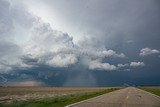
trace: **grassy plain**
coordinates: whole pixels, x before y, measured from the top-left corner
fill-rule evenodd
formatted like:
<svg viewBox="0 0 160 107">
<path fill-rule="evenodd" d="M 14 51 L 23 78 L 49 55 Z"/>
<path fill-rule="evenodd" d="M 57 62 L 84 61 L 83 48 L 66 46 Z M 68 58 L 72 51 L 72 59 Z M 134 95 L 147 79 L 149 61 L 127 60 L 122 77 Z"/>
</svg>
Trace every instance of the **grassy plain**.
<svg viewBox="0 0 160 107">
<path fill-rule="evenodd" d="M 96 88 L 64 88 L 46 87 L 7 87 L 5 88 L 0 88 L 0 100 L 1 102 L 0 107 L 63 107 L 66 105 L 81 101 L 87 99 L 101 95 L 107 93 L 108 93 L 121 88 L 102 87 L 100 88 L 94 87 Z"/>
<path fill-rule="evenodd" d="M 139 87 L 139 88 L 149 92 L 153 94 L 155 94 L 159 96 L 160 96 L 160 86 L 155 87 L 157 86 L 154 86 L 150 87 Z"/>
</svg>

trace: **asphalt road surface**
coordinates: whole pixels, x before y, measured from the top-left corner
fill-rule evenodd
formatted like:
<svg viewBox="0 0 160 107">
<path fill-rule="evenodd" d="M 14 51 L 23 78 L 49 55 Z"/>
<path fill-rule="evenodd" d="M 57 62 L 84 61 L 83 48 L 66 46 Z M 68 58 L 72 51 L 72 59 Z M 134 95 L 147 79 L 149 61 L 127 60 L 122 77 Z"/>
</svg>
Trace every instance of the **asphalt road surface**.
<svg viewBox="0 0 160 107">
<path fill-rule="evenodd" d="M 100 96 L 87 100 L 67 106 L 68 107 L 160 107 L 160 97 L 152 94 L 148 92 L 144 91 L 143 90 L 132 87 L 130 87 L 123 89 L 119 90 L 106 94 Z"/>
</svg>

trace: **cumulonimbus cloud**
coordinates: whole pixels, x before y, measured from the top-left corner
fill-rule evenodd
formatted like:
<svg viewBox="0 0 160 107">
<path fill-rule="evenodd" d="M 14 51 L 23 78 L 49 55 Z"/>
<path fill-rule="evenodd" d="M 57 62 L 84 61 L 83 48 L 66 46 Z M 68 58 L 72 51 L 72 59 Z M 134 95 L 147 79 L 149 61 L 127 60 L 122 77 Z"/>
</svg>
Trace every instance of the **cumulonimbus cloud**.
<svg viewBox="0 0 160 107">
<path fill-rule="evenodd" d="M 89 69 L 115 70 L 116 70 L 116 66 L 110 64 L 106 62 L 104 63 L 98 62 L 97 59 L 101 60 L 107 58 L 125 58 L 126 56 L 122 53 L 118 53 L 113 50 L 104 48 L 105 46 L 102 46 L 103 48 L 95 47 L 94 42 L 89 45 L 81 46 L 85 43 L 87 43 L 87 41 L 81 41 L 82 45 L 80 44 L 75 44 L 72 37 L 66 33 L 56 30 L 51 27 L 49 23 L 46 23 L 42 21 L 39 17 L 33 15 L 26 10 L 19 11 L 15 5 L 11 6 L 9 2 L 5 1 L 0 1 L 1 3 L 5 5 L 6 6 L 1 6 L 5 12 L 1 10 L 0 11 L 3 15 L 3 17 L 0 17 L 0 27 L 4 27 L 0 31 L 3 34 L 0 41 L 4 41 L 0 43 L 0 50 L 4 52 L 0 53 L 1 58 L 0 59 L 0 73 L 7 71 L 10 71 L 14 69 L 19 69 L 36 67 L 41 64 L 42 65 L 47 65 L 53 67 L 68 67 L 77 63 L 78 63 L 80 58 L 87 57 L 89 59 L 87 63 L 85 62 Z M 15 38 L 19 38 L 19 36 L 13 35 L 16 36 L 11 39 L 12 40 L 6 39 L 13 33 L 9 33 L 17 27 L 17 25 L 27 30 L 29 39 L 22 45 L 18 44 L 14 41 L 11 41 Z M 14 25 L 13 22 L 17 24 Z M 7 20 L 5 19 L 8 18 Z"/>
<path fill-rule="evenodd" d="M 29 43 L 29 44 L 24 47 L 24 52 L 26 55 L 32 56 L 32 58 L 37 59 L 37 63 L 39 63 L 48 64 L 49 66 L 58 67 L 68 67 L 69 65 L 73 65 L 78 62 L 78 58 L 85 56 L 89 57 L 91 59 L 101 59 L 110 57 L 121 58 L 125 58 L 125 56 L 123 53 L 117 54 L 115 51 L 111 50 L 102 49 L 104 50 L 98 50 L 94 48 L 82 48 L 72 42 L 72 39 L 68 34 L 57 31 L 52 29 L 49 24 L 47 24 L 41 21 L 37 21 L 32 29 L 32 37 Z"/>
<path fill-rule="evenodd" d="M 147 56 L 153 54 L 159 54 L 160 52 L 160 51 L 156 49 L 144 48 L 140 50 L 140 54 L 138 55 L 143 56 Z"/>
</svg>

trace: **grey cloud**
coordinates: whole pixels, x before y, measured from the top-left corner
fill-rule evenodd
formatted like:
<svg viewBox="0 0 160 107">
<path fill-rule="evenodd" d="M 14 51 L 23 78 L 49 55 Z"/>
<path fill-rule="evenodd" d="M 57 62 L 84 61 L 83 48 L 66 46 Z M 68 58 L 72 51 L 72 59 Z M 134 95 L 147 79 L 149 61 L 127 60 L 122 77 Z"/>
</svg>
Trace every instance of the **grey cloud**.
<svg viewBox="0 0 160 107">
<path fill-rule="evenodd" d="M 22 7 L 16 5 L 12 5 L 11 10 L 7 13 L 10 13 L 13 19 L 9 19 L 12 21 L 10 22 L 15 21 L 22 27 L 24 27 L 30 29 L 28 34 L 30 34 L 30 38 L 28 42 L 22 46 L 15 45 L 19 48 L 20 51 L 15 50 L 14 54 L 18 56 L 15 57 L 15 64 L 8 64 L 7 69 L 9 70 L 13 68 L 18 66 L 24 68 L 38 67 L 40 65 L 38 64 L 43 64 L 48 65 L 52 67 L 69 67 L 70 65 L 74 65 L 82 59 L 86 58 L 89 59 L 85 62 L 83 61 L 84 64 L 90 69 L 114 70 L 115 70 L 119 67 L 120 68 L 127 66 L 128 65 L 118 64 L 118 67 L 114 66 L 116 65 L 111 65 L 107 62 L 103 63 L 97 60 L 102 60 L 106 58 L 126 58 L 125 54 L 123 53 L 117 53 L 117 52 L 110 49 L 107 49 L 104 43 L 103 42 L 103 38 L 99 37 L 99 40 L 96 36 L 90 37 L 92 36 L 86 37 L 85 37 L 80 41 L 77 44 L 73 42 L 73 37 L 72 37 L 66 33 L 64 33 L 60 31 L 54 30 L 49 23 L 46 23 L 38 17 L 31 14 L 25 9 L 21 9 Z M 2 68 L 6 67 L 6 65 L 1 65 L 1 69 Z M 10 5 L 8 3 L 8 9 Z M 8 55 L 9 56 L 7 51 L 6 55 Z M 11 47 L 14 46 L 13 44 Z"/>
<path fill-rule="evenodd" d="M 1 0 L 0 1 L 0 17 L 1 15 L 0 20 L 0 30 L 1 36 L 0 34 L 0 39 L 9 39 L 9 37 L 12 36 L 8 34 L 11 33 L 13 28 L 13 23 L 11 15 L 10 8 L 9 10 L 10 5 L 7 1 Z"/>
<path fill-rule="evenodd" d="M 45 86 L 45 84 L 43 82 L 35 80 L 24 80 L 22 81 L 15 81 L 7 82 L 6 85 L 9 86 Z"/>
<path fill-rule="evenodd" d="M 118 64 L 117 66 L 120 68 L 127 67 L 129 65 L 127 64 Z"/>
<path fill-rule="evenodd" d="M 132 40 L 128 40 L 127 43 L 130 44 L 134 43 L 134 41 Z"/>
<path fill-rule="evenodd" d="M 21 12 L 17 10 L 13 10 L 17 7 L 14 6 L 13 8 L 12 6 L 8 1 L 4 0 L 0 0 L 0 33 L 1 33 L 0 38 L 0 69 L 0 73 L 9 73 L 10 71 L 14 71 L 14 69 L 28 68 L 29 66 L 22 61 L 21 58 L 23 55 L 22 50 L 22 46 L 18 45 L 15 41 L 16 38 L 19 42 L 20 41 L 19 36 L 15 35 L 15 31 L 17 28 L 17 23 L 20 23 L 19 19 L 15 18 L 18 17 L 22 17 L 20 18 L 24 20 L 20 22 L 25 22 L 27 23 L 32 21 L 30 21 L 25 19 L 27 15 L 26 16 L 20 15 L 19 14 L 21 13 L 26 14 L 27 12 L 25 11 Z M 24 8 L 22 8 L 18 10 L 24 10 Z M 19 32 L 22 29 L 18 29 Z M 22 37 L 25 35 L 19 35 Z M 22 28 L 24 27 L 19 27 Z M 17 14 L 14 14 L 15 13 Z"/>
<path fill-rule="evenodd" d="M 32 35 L 29 44 L 26 44 L 23 49 L 24 55 L 28 56 L 28 58 L 35 59 L 37 60 L 36 64 L 37 63 L 47 64 L 54 67 L 68 67 L 68 65 L 73 64 L 75 64 L 77 61 L 77 59 L 75 55 L 71 54 L 61 53 L 63 52 L 59 53 L 57 52 L 64 49 L 69 49 L 74 47 L 72 40 L 72 38 L 67 34 L 63 33 L 59 31 L 53 30 L 50 26 L 50 25 L 39 20 L 39 21 L 36 22 L 32 29 Z"/>
<path fill-rule="evenodd" d="M 88 48 L 87 46 L 85 47 L 74 44 L 71 37 L 67 34 L 56 30 L 53 30 L 50 25 L 40 20 L 38 20 L 35 24 L 32 29 L 32 34 L 30 42 L 24 47 L 24 53 L 31 58 L 37 60 L 37 63 L 46 64 L 47 64 L 54 67 L 68 67 L 68 66 L 76 63 L 77 61 L 78 63 L 78 59 L 83 57 L 86 56 L 90 58 L 91 59 L 96 59 L 101 58 L 101 59 L 109 57 L 121 58 L 125 58 L 125 56 L 123 53 L 117 54 L 115 51 L 111 50 L 102 49 L 98 50 L 97 47 L 93 47 L 91 44 Z"/>
<path fill-rule="evenodd" d="M 19 24 L 23 27 L 27 26 L 23 26 L 26 25 L 23 20 L 24 20 L 28 23 L 31 23 L 26 27 L 31 27 L 31 38 L 28 43 L 27 43 L 22 47 L 21 48 L 22 52 L 19 53 L 22 53 L 17 56 L 19 57 L 15 57 L 18 62 L 15 63 L 17 64 L 7 65 L 9 71 L 13 68 L 11 67 L 17 67 L 19 64 L 19 67 L 26 68 L 36 67 L 40 64 L 45 64 L 54 67 L 68 67 L 68 66 L 76 64 L 79 60 L 79 58 L 88 58 L 88 61 L 84 62 L 83 60 L 83 63 L 90 69 L 112 70 L 117 70 L 116 66 L 105 63 L 98 62 L 97 59 L 101 60 L 105 58 L 111 58 L 109 57 L 116 58 L 125 58 L 126 56 L 122 53 L 117 53 L 114 51 L 110 49 L 107 50 L 103 44 L 98 45 L 100 42 L 95 40 L 89 37 L 88 39 L 85 38 L 77 44 L 73 44 L 73 38 L 71 37 L 66 33 L 61 32 L 56 30 L 53 30 L 49 23 L 45 23 L 39 18 L 28 13 L 25 9 L 19 10 L 20 7 L 14 8 L 14 5 L 12 8 L 13 9 L 11 12 L 14 17 L 16 21 L 20 20 Z M 17 54 L 16 52 L 13 53 Z M 0 67 L 3 68 L 4 66 Z M 25 17 L 25 19 L 22 18 Z"/>
<path fill-rule="evenodd" d="M 74 54 L 64 54 L 60 55 L 57 55 L 55 56 L 50 60 L 46 62 L 48 65 L 55 67 L 68 67 L 68 65 L 70 65 L 75 64 L 78 60 L 75 56 Z"/>
<path fill-rule="evenodd" d="M 153 54 L 159 54 L 160 52 L 159 50 L 147 48 L 144 48 L 140 50 L 140 54 L 138 55 L 143 56 L 147 56 Z"/>
<path fill-rule="evenodd" d="M 11 47 L 8 48 L 10 48 L 15 44 L 19 49 L 19 51 L 15 50 L 14 54 L 16 55 L 15 59 L 15 63 L 6 65 L 1 64 L 1 68 L 8 67 L 7 69 L 9 70 L 13 68 L 13 67 L 17 67 L 18 65 L 23 68 L 32 67 L 38 66 L 38 64 L 46 64 L 50 66 L 57 67 L 67 67 L 78 62 L 79 58 L 85 57 L 87 56 L 90 61 L 88 62 L 89 64 L 92 59 L 102 59 L 110 57 L 117 58 L 125 58 L 126 56 L 122 53 L 119 54 L 114 51 L 110 49 L 107 50 L 103 44 L 99 45 L 100 41 L 94 42 L 96 38 L 89 37 L 86 42 L 86 38 L 79 43 L 77 44 L 73 43 L 73 38 L 71 37 L 66 33 L 52 29 L 52 28 L 49 23 L 45 23 L 38 17 L 31 14 L 27 11 L 25 6 L 22 4 L 16 4 L 20 2 L 12 2 L 11 0 L 11 4 L 3 1 L 2 4 L 4 4 L 7 6 L 1 6 L 2 10 L 3 10 L 7 11 L 5 12 L 7 16 L 3 15 L 5 11 L 1 11 L 4 20 L 6 16 L 11 18 L 7 19 L 12 23 L 10 24 L 5 24 L 11 28 L 7 30 L 9 31 L 3 30 L 3 32 L 13 31 L 11 30 L 16 30 L 18 23 L 21 28 L 28 29 L 27 32 L 30 32 L 27 36 L 30 34 L 30 39 L 22 46 L 18 46 L 18 44 L 12 43 Z M 7 51 L 6 56 L 9 56 Z M 17 24 L 12 25 L 13 22 Z M 19 38 L 19 36 L 18 36 L 14 38 Z"/>
<path fill-rule="evenodd" d="M 36 19 L 38 17 L 36 17 L 32 15 L 27 11 L 26 10 L 25 6 L 22 4 L 17 4 L 11 3 L 7 0 L 0 0 L 0 17 L 1 15 L 0 20 L 0 34 L 1 32 L 0 39 L 2 39 L 8 41 L 15 42 L 16 39 L 16 42 L 19 42 L 23 40 L 24 41 L 22 42 L 27 41 L 23 39 L 25 39 L 29 37 L 28 34 L 30 28 L 33 24 L 33 23 Z"/>
<path fill-rule="evenodd" d="M 113 71 L 117 69 L 117 67 L 108 63 L 103 63 L 97 60 L 93 60 L 95 61 L 91 61 L 89 67 L 89 69 L 94 70 L 100 70 Z"/>
<path fill-rule="evenodd" d="M 31 29 L 30 28 L 33 24 L 33 23 L 39 18 L 33 15 L 27 11 L 27 8 L 24 4 L 20 3 L 16 3 L 18 4 L 11 3 L 10 8 L 10 12 L 11 16 L 9 17 L 11 17 L 13 22 L 20 25 L 22 27 L 27 29 Z"/>
<path fill-rule="evenodd" d="M 145 66 L 144 62 L 131 62 L 130 65 L 132 67 L 141 67 Z"/>
<path fill-rule="evenodd" d="M 159 78 L 159 58 L 152 57 L 144 58 L 138 56 L 159 55 L 159 45 L 160 35 L 159 31 L 160 25 L 159 2 L 155 0 L 136 0 L 132 1 L 124 0 L 116 0 L 112 1 L 106 0 L 84 0 L 80 1 L 72 0 L 66 1 L 62 0 L 33 0 L 22 1 L 18 0 L 0 0 L 0 55 L 0 74 L 6 75 L 3 77 L 11 78 L 15 78 L 15 83 L 22 80 L 28 81 L 41 79 L 47 82 L 51 81 L 52 84 L 58 84 L 58 80 L 62 85 L 64 81 L 66 81 L 66 85 L 78 85 L 77 83 L 84 85 L 95 84 L 98 78 L 104 77 L 102 81 L 103 83 L 104 81 L 112 83 L 116 81 L 119 83 L 119 80 L 125 83 L 127 81 L 135 80 L 140 81 L 136 78 L 143 78 L 147 80 L 154 79 L 155 74 Z M 125 71 L 123 72 L 95 72 L 99 70 L 102 71 Z M 142 72 L 126 72 L 134 69 Z M 145 47 L 153 47 L 156 49 L 144 48 Z M 34 10 L 36 15 L 31 14 Z M 40 15 L 36 14 L 36 12 L 42 14 Z M 7 77 L 8 75 L 12 75 L 11 77 Z M 128 79 L 128 77 L 132 77 L 132 79 Z M 31 78 L 31 80 L 27 80 L 27 78 Z M 54 28 L 63 28 L 61 29 L 56 29 Z M 139 48 L 141 50 L 139 55 Z M 158 79 L 155 80 L 157 84 Z M 29 4 L 29 7 L 25 6 Z M 70 71 L 69 73 L 64 71 Z M 65 80 L 67 78 L 68 81 Z M 20 75 L 25 74 L 27 75 Z"/>
<path fill-rule="evenodd" d="M 10 42 L 0 41 L 0 51 L 1 49 L 0 56 L 0 73 L 4 72 L 8 72 L 8 71 L 12 70 L 12 66 L 14 65 L 18 65 L 16 64 L 19 63 L 19 59 L 18 58 L 21 54 L 21 48 L 15 44 Z"/>
<path fill-rule="evenodd" d="M 156 1 L 144 0 L 140 1 L 136 0 L 132 1 L 122 0 L 123 1 L 116 0 L 112 1 L 106 0 L 99 0 L 101 1 L 94 0 L 90 1 L 90 0 L 85 1 L 81 1 L 81 2 L 73 0 L 69 1 L 58 1 L 54 0 L 56 1 L 47 1 L 45 2 L 41 1 L 41 3 L 43 3 L 52 7 L 52 11 L 54 12 L 56 11 L 61 17 L 65 17 L 65 22 L 70 22 L 70 26 L 73 26 L 74 31 L 82 32 L 83 37 L 84 36 L 89 36 L 87 35 L 94 37 L 98 40 L 100 40 L 102 44 L 106 44 L 107 48 L 110 43 L 112 46 L 117 43 L 110 41 L 118 38 L 122 39 L 125 38 L 130 39 L 129 35 L 130 36 L 136 36 L 136 34 L 134 34 L 135 30 L 136 30 L 147 24 L 151 21 L 158 16 L 158 14 L 154 14 L 154 11 L 158 12 Z M 152 18 L 148 16 L 153 16 Z M 122 35 L 122 38 L 120 36 Z"/>
<path fill-rule="evenodd" d="M 33 65 L 29 65 L 25 63 L 22 59 L 23 54 L 22 52 L 22 48 L 16 44 L 12 42 L 2 41 L 0 41 L 0 51 L 1 49 L 0 56 L 0 73 L 7 73 L 5 74 L 12 72 L 10 71 L 14 71 L 16 69 L 25 69 L 33 67 L 31 66 Z"/>
<path fill-rule="evenodd" d="M 61 48 L 66 48 L 73 47 L 72 39 L 73 38 L 68 36 L 68 34 L 57 31 L 52 29 L 49 24 L 41 22 L 40 23 L 40 18 L 37 17 L 27 12 L 26 8 L 21 4 L 14 4 L 14 2 L 10 4 L 9 2 L 1 0 L 0 7 L 1 8 L 0 13 L 2 16 L 0 21 L 1 33 L 2 38 L 1 36 L 0 50 L 1 50 L 0 57 L 1 55 L 0 64 L 0 73 L 8 71 L 7 72 L 15 69 L 28 68 L 37 66 L 37 64 L 43 62 L 42 60 L 46 60 L 45 63 L 51 65 L 55 65 L 60 67 L 69 65 L 66 63 L 72 64 L 77 61 L 77 59 L 73 57 L 73 61 L 70 54 L 59 55 L 59 56 L 54 54 L 54 52 L 60 49 Z M 22 39 L 18 39 L 20 36 L 24 37 L 23 39 L 26 39 L 25 34 L 18 36 L 20 35 L 14 35 L 13 31 L 14 32 L 17 30 L 22 30 L 24 29 L 28 29 L 27 33 L 28 35 L 27 34 L 28 38 L 31 33 L 31 37 L 30 41 L 22 46 L 17 45 L 19 44 L 13 43 L 15 42 L 14 37 L 19 41 Z M 11 40 L 9 40 L 9 35 L 12 35 Z M 61 58 L 60 59 L 55 62 L 56 57 L 57 58 Z M 53 53 L 51 56 L 50 57 L 50 53 Z M 14 26 L 13 24 L 14 21 Z M 11 60 L 13 61 L 8 61 Z"/>
<path fill-rule="evenodd" d="M 112 56 L 116 57 L 125 58 L 125 55 L 123 53 L 119 54 L 118 55 L 115 51 L 111 50 L 106 50 L 108 51 L 102 51 L 102 55 L 106 56 L 107 57 L 111 57 Z"/>
<path fill-rule="evenodd" d="M 4 76 L 0 75 L 0 84 L 3 84 L 7 82 L 7 80 Z"/>
</svg>

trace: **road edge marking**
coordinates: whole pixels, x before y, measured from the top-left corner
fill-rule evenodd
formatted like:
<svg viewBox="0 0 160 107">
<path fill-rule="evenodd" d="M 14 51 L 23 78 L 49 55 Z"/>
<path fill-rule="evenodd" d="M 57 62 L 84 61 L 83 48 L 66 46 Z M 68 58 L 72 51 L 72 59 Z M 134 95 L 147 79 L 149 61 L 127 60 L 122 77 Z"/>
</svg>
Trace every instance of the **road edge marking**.
<svg viewBox="0 0 160 107">
<path fill-rule="evenodd" d="M 97 98 L 103 96 L 105 94 L 100 95 L 92 98 L 91 98 L 77 102 L 66 106 L 64 107 L 70 107 L 74 105 L 76 105 L 83 102 L 91 100 L 95 98 Z M 106 92 L 106 94 L 107 94 L 107 93 Z"/>
<path fill-rule="evenodd" d="M 160 98 L 160 96 L 157 95 L 145 90 L 138 88 L 136 89 L 138 89 L 148 93 L 148 94 L 152 94 L 154 96 L 158 98 Z"/>
<path fill-rule="evenodd" d="M 125 98 L 125 100 L 128 100 L 129 97 L 128 94 Z"/>
<path fill-rule="evenodd" d="M 70 107 L 74 105 L 76 105 L 85 102 L 85 101 L 88 101 L 96 98 L 98 98 L 106 94 L 108 94 L 116 91 L 119 91 L 119 90 L 117 90 L 94 97 L 97 97 L 89 98 L 90 99 L 83 100 L 72 104 L 70 104 L 64 107 Z M 124 88 L 122 88 L 123 90 Z M 120 90 L 121 90 L 121 89 Z"/>
</svg>

